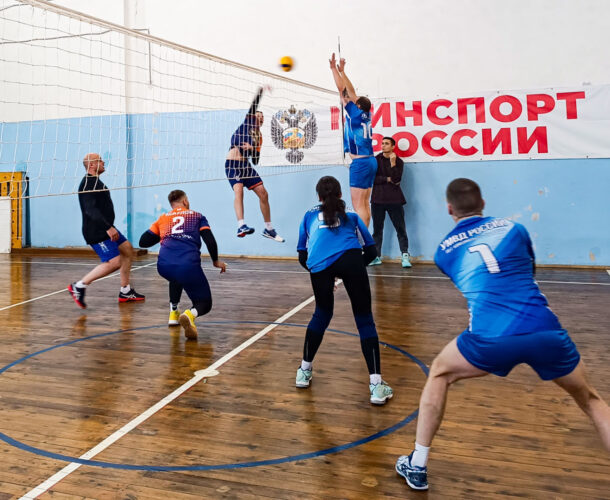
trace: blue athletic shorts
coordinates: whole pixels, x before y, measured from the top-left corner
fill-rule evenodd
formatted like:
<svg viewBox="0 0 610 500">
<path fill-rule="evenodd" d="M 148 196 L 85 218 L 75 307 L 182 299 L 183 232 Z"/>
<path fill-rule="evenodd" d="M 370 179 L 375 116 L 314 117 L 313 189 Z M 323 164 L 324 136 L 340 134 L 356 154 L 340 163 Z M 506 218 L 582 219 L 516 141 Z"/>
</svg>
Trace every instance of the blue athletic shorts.
<svg viewBox="0 0 610 500">
<path fill-rule="evenodd" d="M 557 330 L 489 338 L 473 334 L 466 330 L 457 339 L 457 345 L 460 352 L 470 364 L 489 373 L 504 377 L 518 364 L 525 363 L 531 366 L 542 380 L 551 380 L 567 375 L 572 372 L 579 362 L 580 355 L 566 330 Z"/>
<path fill-rule="evenodd" d="M 244 161 L 226 160 L 225 165 L 225 172 L 228 180 L 232 188 L 235 184 L 240 183 L 250 190 L 264 183 L 257 172 L 250 164 L 248 160 Z"/>
<path fill-rule="evenodd" d="M 350 183 L 350 187 L 354 187 L 358 188 L 367 189 L 373 186 L 377 168 L 377 159 L 373 156 L 353 159 L 350 168 L 349 177 Z"/>
<path fill-rule="evenodd" d="M 205 300 L 211 300 L 211 292 L 209 284 L 205 275 L 200 265 L 194 266 L 190 266 L 170 265 L 158 262 L 157 269 L 160 275 L 167 280 L 176 282 L 181 284 L 188 296 L 193 302 Z"/>
<path fill-rule="evenodd" d="M 109 239 L 99 243 L 91 245 L 93 249 L 97 254 L 102 262 L 107 262 L 113 258 L 120 255 L 119 246 L 127 240 L 122 233 L 118 232 L 119 234 L 119 239 L 116 241 L 112 241 L 109 237 Z"/>
</svg>

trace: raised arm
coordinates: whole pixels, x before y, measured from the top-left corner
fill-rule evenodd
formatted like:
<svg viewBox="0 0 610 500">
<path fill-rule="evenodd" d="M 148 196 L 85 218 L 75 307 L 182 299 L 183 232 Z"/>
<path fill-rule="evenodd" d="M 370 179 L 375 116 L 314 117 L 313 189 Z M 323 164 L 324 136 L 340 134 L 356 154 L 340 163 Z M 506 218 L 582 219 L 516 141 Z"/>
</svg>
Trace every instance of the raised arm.
<svg viewBox="0 0 610 500">
<path fill-rule="evenodd" d="M 250 115 L 254 115 L 256 112 L 261 99 L 263 93 L 264 87 L 260 87 L 257 92 L 253 101 L 252 102 L 250 107 L 248 111 L 248 116 Z"/>
<path fill-rule="evenodd" d="M 345 64 L 346 62 L 344 58 L 341 58 L 338 67 L 338 72 L 341 77 L 343 81 L 344 87 L 346 90 L 348 99 L 353 102 L 356 102 L 358 98 L 353 85 L 345 73 Z"/>
<path fill-rule="evenodd" d="M 344 105 L 349 101 L 346 85 L 340 72 L 338 68 L 336 58 L 333 52 L 329 61 L 334 80 L 337 88 L 340 94 L 340 96 Z"/>
</svg>

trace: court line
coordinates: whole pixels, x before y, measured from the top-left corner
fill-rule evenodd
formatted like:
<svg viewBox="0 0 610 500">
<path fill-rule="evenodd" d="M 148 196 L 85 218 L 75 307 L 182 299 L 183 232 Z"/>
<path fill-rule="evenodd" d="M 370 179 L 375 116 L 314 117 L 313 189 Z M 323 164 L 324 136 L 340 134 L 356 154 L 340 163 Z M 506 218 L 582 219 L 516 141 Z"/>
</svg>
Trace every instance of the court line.
<svg viewBox="0 0 610 500">
<path fill-rule="evenodd" d="M 99 261 L 91 258 L 91 262 L 74 262 L 52 261 L 11 261 L 10 263 L 11 265 L 16 264 L 32 264 L 53 265 L 79 266 L 84 266 L 91 267 L 95 263 Z"/>
<path fill-rule="evenodd" d="M 392 426 L 367 437 L 358 440 L 324 449 L 307 453 L 257 461 L 202 465 L 203 464 L 173 466 L 161 465 L 126 464 L 82 459 L 45 450 L 28 445 L 0 432 L 0 439 L 12 446 L 28 452 L 68 463 L 72 462 L 90 466 L 127 470 L 150 471 L 204 471 L 255 467 L 293 462 L 335 453 L 355 447 L 389 434 L 405 426 L 417 416 L 417 409 L 403 420 Z M 156 328 L 165 327 L 165 324 L 114 331 L 71 340 L 67 342 L 32 353 L 1 368 L 0 375 L 9 369 L 27 360 L 48 352 L 67 346 L 73 346 L 78 343 L 93 339 L 97 339 L 121 333 L 140 331 Z M 426 364 L 413 355 L 397 346 L 380 341 L 380 345 L 393 349 L 413 361 L 427 377 L 430 371 Z M 228 324 L 268 324 L 268 322 L 258 321 L 213 321 L 205 323 L 209 325 Z M 329 328 L 327 331 L 346 335 L 357 338 L 360 336 L 356 333 Z M 298 327 L 306 327 L 308 325 L 285 322 L 281 326 Z"/>
<path fill-rule="evenodd" d="M 450 280 L 445 276 L 429 276 L 406 274 L 369 274 L 370 277 L 382 277 L 406 279 Z M 280 270 L 258 269 L 244 269 L 234 268 L 227 266 L 229 272 L 235 272 L 250 273 L 255 272 L 288 274 L 309 274 L 309 271 Z M 554 284 L 581 285 L 610 286 L 610 283 L 589 282 L 569 281 L 543 280 L 535 280 L 539 283 Z M 88 266 L 91 264 L 85 263 L 47 262 L 39 261 L 16 261 L 10 263 L 31 263 L 53 265 L 63 265 Z M 204 271 L 210 271 L 216 269 L 212 267 L 203 267 Z M 610 269 L 606 270 L 610 275 Z M 151 265 L 150 263 L 143 267 Z"/>
<path fill-rule="evenodd" d="M 2 311 L 28 303 L 35 301 L 54 295 L 67 291 L 67 288 L 62 288 L 62 289 L 43 295 L 17 303 L 7 306 L 0 308 L 0 311 Z M 157 262 L 152 262 L 142 266 L 133 267 L 131 270 L 132 271 L 144 268 L 156 263 Z M 98 279 L 95 281 L 99 281 L 120 275 L 120 272 L 117 272 L 110 275 Z"/>
<path fill-rule="evenodd" d="M 176 399 L 186 391 L 205 378 L 218 374 L 218 368 L 302 309 L 314 301 L 316 297 L 312 295 L 279 318 L 238 346 L 207 368 L 195 372 L 195 376 L 161 400 L 136 417 L 78 458 L 89 460 L 110 446 L 153 415 Z M 72 462 L 46 480 L 26 493 L 20 500 L 33 500 L 51 488 L 60 481 L 79 468 L 82 464 Z"/>
</svg>

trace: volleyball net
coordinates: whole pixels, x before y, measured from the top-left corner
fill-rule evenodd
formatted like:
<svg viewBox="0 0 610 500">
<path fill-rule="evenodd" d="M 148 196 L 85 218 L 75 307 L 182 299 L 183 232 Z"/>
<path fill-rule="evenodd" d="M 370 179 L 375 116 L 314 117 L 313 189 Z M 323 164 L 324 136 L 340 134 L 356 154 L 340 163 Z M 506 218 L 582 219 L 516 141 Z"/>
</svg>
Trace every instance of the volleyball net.
<svg viewBox="0 0 610 500">
<path fill-rule="evenodd" d="M 103 180 L 112 190 L 225 179 L 224 162 L 232 134 L 241 123 L 259 87 L 270 86 L 272 91 L 264 93 L 259 107 L 264 113 L 263 140 L 258 169 L 261 175 L 284 174 L 342 164 L 340 133 L 331 130 L 331 108 L 337 107 L 337 93 L 232 62 L 160 39 L 138 30 L 132 30 L 40 0 L 0 0 L 0 176 L 8 176 L 10 195 L 24 198 L 75 194 L 84 174 L 83 157 L 90 152 L 99 153 L 107 164 Z"/>
</svg>

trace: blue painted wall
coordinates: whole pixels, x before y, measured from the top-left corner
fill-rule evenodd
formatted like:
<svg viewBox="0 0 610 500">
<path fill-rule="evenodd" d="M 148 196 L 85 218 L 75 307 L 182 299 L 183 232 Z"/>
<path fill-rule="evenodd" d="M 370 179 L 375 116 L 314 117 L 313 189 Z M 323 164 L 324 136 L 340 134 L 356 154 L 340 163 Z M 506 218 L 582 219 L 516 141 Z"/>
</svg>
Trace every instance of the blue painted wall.
<svg viewBox="0 0 610 500">
<path fill-rule="evenodd" d="M 262 238 L 263 223 L 256 195 L 245 193 L 246 222 L 257 229 L 255 235 L 237 239 L 232 190 L 226 180 L 206 182 L 183 182 L 194 179 L 223 177 L 228 139 L 243 117 L 243 111 L 225 112 L 153 115 L 113 116 L 0 125 L 0 164 L 2 170 L 25 169 L 32 178 L 39 178 L 31 194 L 75 189 L 83 174 L 81 159 L 89 151 L 99 151 L 107 161 L 107 172 L 134 172 L 133 177 L 109 181 L 117 215 L 116 226 L 126 234 L 131 234 L 136 245 L 140 234 L 168 207 L 166 196 L 171 189 L 180 188 L 188 193 L 193 208 L 204 213 L 209 219 L 223 255 L 294 256 L 299 223 L 305 211 L 316 203 L 315 184 L 321 175 L 334 175 L 341 181 L 345 196 L 349 200 L 348 170 L 341 166 L 276 176 L 264 173 L 282 171 L 278 168 L 260 169 L 269 193 L 274 225 L 287 241 L 283 244 Z M 539 264 L 610 266 L 610 204 L 607 193 L 610 186 L 610 160 L 606 159 L 406 163 L 402 184 L 407 198 L 406 221 L 412 255 L 423 260 L 431 260 L 438 243 L 454 224 L 446 212 L 443 189 L 455 177 L 469 177 L 480 183 L 487 205 L 485 214 L 510 217 L 526 226 L 532 235 Z M 44 247 L 84 246 L 77 195 L 32 198 L 30 220 L 33 246 Z M 399 251 L 393 227 L 387 218 L 382 255 L 398 258 Z M 139 188 L 128 191 L 117 186 L 155 184 L 169 180 L 176 182 L 169 185 Z M 131 139 L 132 169 L 127 169 L 127 137 Z M 132 124 L 131 135 L 127 134 L 127 123 Z M 71 176 L 66 179 L 66 163 Z M 180 129 L 188 132 L 171 132 Z"/>
</svg>

